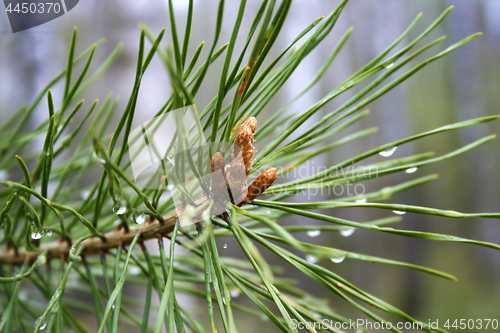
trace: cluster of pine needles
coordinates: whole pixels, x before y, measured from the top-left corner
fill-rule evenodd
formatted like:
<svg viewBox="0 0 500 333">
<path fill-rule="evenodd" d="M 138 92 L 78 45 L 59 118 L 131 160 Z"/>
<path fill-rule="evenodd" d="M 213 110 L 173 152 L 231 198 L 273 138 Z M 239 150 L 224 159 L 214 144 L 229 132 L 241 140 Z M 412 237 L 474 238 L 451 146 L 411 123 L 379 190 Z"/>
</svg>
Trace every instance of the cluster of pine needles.
<svg viewBox="0 0 500 333">
<path fill-rule="evenodd" d="M 294 233 L 340 232 L 346 235 L 360 229 L 434 241 L 469 243 L 499 249 L 499 245 L 454 236 L 387 227 L 401 220 L 401 216 L 392 214 L 415 213 L 457 218 L 472 217 L 500 218 L 500 213 L 467 213 L 416 206 L 383 203 L 395 193 L 435 180 L 437 175 L 426 175 L 370 193 L 318 202 L 300 202 L 289 200 L 299 193 L 364 181 L 372 178 L 422 167 L 463 154 L 494 139 L 492 134 L 441 156 L 426 153 L 402 157 L 389 157 L 396 147 L 424 137 L 493 121 L 496 115 L 451 124 L 382 145 L 338 163 L 305 178 L 287 180 L 280 177 L 322 153 L 377 132 L 374 128 L 355 132 L 335 141 L 329 139 L 369 115 L 365 107 L 426 66 L 480 36 L 479 32 L 450 45 L 414 66 L 413 62 L 423 52 L 440 45 L 444 37 L 416 46 L 450 14 L 450 7 L 415 38 L 391 54 L 417 25 L 420 13 L 390 46 L 309 108 L 293 114 L 285 111 L 319 82 L 350 37 L 352 29 L 346 30 L 323 64 L 299 94 L 280 109 L 265 115 L 269 101 L 278 93 L 304 59 L 330 34 L 345 6 L 357 4 L 342 0 L 333 12 L 310 23 L 275 59 L 270 57 L 291 6 L 291 1 L 263 0 L 247 32 L 241 29 L 247 1 L 242 0 L 235 18 L 224 15 L 225 0 L 219 0 L 213 41 L 205 59 L 200 59 L 205 43 L 192 50 L 190 42 L 194 5 L 190 0 L 183 34 L 179 33 L 171 0 L 169 4 L 170 43 L 163 42 L 165 28 L 157 36 L 142 24 L 135 79 L 126 107 L 121 111 L 117 99 L 110 94 L 103 102 L 84 103 L 81 98 L 121 53 L 120 44 L 94 72 L 90 66 L 102 40 L 79 55 L 75 54 L 76 28 L 71 40 L 66 68 L 44 87 L 32 102 L 23 105 L 0 125 L 0 168 L 3 177 L 0 193 L 0 332 L 67 332 L 119 332 L 122 324 L 132 325 L 142 332 L 199 332 L 214 331 L 237 332 L 236 311 L 267 320 L 282 332 L 297 332 L 295 323 L 320 323 L 323 317 L 341 323 L 350 321 L 325 301 L 327 293 L 347 302 L 375 322 L 395 320 L 418 323 L 417 319 L 358 287 L 322 265 L 326 260 L 340 263 L 344 258 L 406 267 L 454 281 L 454 276 L 431 268 L 299 241 Z M 171 83 L 172 92 L 156 116 L 187 106 L 194 106 L 209 143 L 234 142 L 243 150 L 245 174 L 256 180 L 239 186 L 247 195 L 226 205 L 223 214 L 206 218 L 193 229 L 179 227 L 175 205 L 166 189 L 141 189 L 130 176 L 127 144 L 133 127 L 141 81 L 154 57 L 161 59 Z M 259 249 L 263 249 L 326 290 L 322 297 L 306 293 L 280 274 L 276 266 L 270 265 Z M 369 207 L 388 211 L 388 218 L 359 222 L 317 212 L 326 208 Z M 204 108 L 196 104 L 196 97 L 208 79 L 207 70 L 216 62 L 222 62 L 218 92 Z M 256 118 L 260 123 L 251 138 L 268 143 L 256 152 L 238 132 L 242 125 L 249 127 Z M 233 237 L 248 260 L 222 254 L 220 237 Z M 199 298 L 209 322 L 200 321 L 194 314 L 193 305 L 182 304 L 179 295 Z M 223 19 L 235 22 L 228 42 L 220 47 L 219 43 Z M 31 130 L 34 111 L 47 104 L 47 119 Z M 329 101 L 351 90 L 353 96 L 334 110 L 327 110 Z M 97 166 L 101 177 L 97 183 L 81 185 Z M 300 216 L 310 220 L 302 225 L 287 225 L 289 216 Z M 82 312 L 95 315 L 95 326 L 88 326 L 80 318 Z M 51 90 L 59 81 L 64 82 L 63 96 L 52 96 Z M 142 299 L 128 296 L 123 290 L 134 288 L 142 292 Z M 320 110 L 324 116 L 315 123 L 301 126 Z M 224 168 L 227 162 L 214 155 L 214 170 Z M 41 154 L 32 143 L 40 136 L 45 138 Z M 385 157 L 380 162 L 362 163 L 378 153 Z M 341 174 L 333 171 L 355 165 L 351 171 Z M 424 321 L 422 330 L 430 332 L 445 330 L 430 328 Z M 238 39 L 245 41 L 240 51 L 235 48 Z M 16 173 L 23 176 L 16 182 L 9 177 Z M 376 167 L 376 174 L 360 172 Z M 343 332 L 333 326 L 321 330 Z M 113 117 L 120 118 L 111 131 Z M 151 253 L 151 245 L 157 244 L 157 252 Z M 308 332 L 320 330 L 309 324 Z M 215 200 L 210 194 L 204 200 Z"/>
</svg>

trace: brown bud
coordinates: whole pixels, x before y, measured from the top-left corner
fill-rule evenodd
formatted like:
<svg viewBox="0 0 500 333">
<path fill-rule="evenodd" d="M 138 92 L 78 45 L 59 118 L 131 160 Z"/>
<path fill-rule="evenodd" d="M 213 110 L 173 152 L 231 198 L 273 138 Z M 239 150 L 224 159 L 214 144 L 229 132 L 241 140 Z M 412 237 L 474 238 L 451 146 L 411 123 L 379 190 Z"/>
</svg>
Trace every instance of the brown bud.
<svg viewBox="0 0 500 333">
<path fill-rule="evenodd" d="M 272 185 L 276 178 L 277 169 L 273 167 L 264 171 L 248 188 L 248 192 L 246 197 L 242 204 L 245 204 L 251 202 L 264 192 Z"/>
<path fill-rule="evenodd" d="M 253 145 L 254 141 L 254 134 L 256 130 L 257 126 L 257 121 L 255 117 L 250 117 L 241 125 L 239 129 L 235 138 L 235 148 L 232 153 L 232 160 L 238 156 L 238 151 L 237 147 L 239 147 L 239 151 L 241 152 L 246 171 L 247 175 L 251 169 L 252 165 L 252 160 L 254 156 L 256 151 Z"/>
<path fill-rule="evenodd" d="M 235 138 L 235 144 L 241 147 L 241 146 L 245 145 L 249 143 L 253 144 L 253 137 L 254 133 L 250 127 L 244 123 L 239 127 L 237 134 Z"/>
<path fill-rule="evenodd" d="M 211 165 L 212 171 L 213 171 L 221 169 L 224 171 L 224 168 L 225 164 L 223 155 L 219 152 L 215 153 L 211 160 Z"/>
<path fill-rule="evenodd" d="M 257 121 L 255 117 L 250 117 L 243 123 L 246 125 L 251 129 L 253 135 L 254 134 L 255 134 L 257 126 Z"/>
</svg>

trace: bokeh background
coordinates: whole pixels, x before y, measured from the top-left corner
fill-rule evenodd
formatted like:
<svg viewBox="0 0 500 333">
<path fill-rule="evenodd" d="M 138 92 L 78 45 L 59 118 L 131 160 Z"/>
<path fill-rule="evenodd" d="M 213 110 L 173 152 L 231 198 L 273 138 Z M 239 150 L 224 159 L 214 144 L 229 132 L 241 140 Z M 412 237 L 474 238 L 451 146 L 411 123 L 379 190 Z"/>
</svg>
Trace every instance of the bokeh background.
<svg viewBox="0 0 500 333">
<path fill-rule="evenodd" d="M 500 113 L 500 0 L 351 0 L 330 36 L 306 59 L 282 90 L 265 109 L 259 121 L 263 121 L 293 98 L 317 72 L 340 37 L 350 26 L 354 27 L 353 34 L 321 82 L 288 109 L 290 113 L 305 110 L 383 50 L 402 33 L 419 12 L 425 13 L 417 26 L 400 45 L 404 45 L 422 31 L 450 5 L 456 6 L 447 19 L 426 38 L 427 43 L 445 34 L 448 38 L 398 72 L 402 73 L 439 50 L 475 32 L 482 31 L 483 36 L 427 67 L 369 106 L 372 113 L 350 131 L 376 126 L 380 129 L 376 134 L 320 156 L 314 161 L 318 165 L 330 165 L 379 145 L 453 122 Z M 298 238 L 353 251 L 441 269 L 457 276 L 460 281 L 455 283 L 408 269 L 347 260 L 339 264 L 324 262 L 326 266 L 365 290 L 393 304 L 419 320 L 473 319 L 500 318 L 500 252 L 472 245 L 433 242 L 399 237 L 359 229 L 350 237 L 329 233 L 310 240 L 306 234 Z M 0 12 L 0 119 L 4 119 L 24 102 L 31 101 L 43 86 L 65 67 L 68 47 L 73 27 L 78 26 L 77 54 L 102 37 L 108 40 L 96 53 L 93 69 L 122 41 L 125 48 L 114 65 L 86 94 L 87 100 L 104 99 L 109 91 L 122 98 L 117 111 L 123 110 L 133 83 L 139 35 L 138 23 L 145 22 L 156 34 L 163 26 L 169 27 L 167 2 L 162 0 L 82 0 L 74 10 L 56 20 L 24 32 L 12 34 L 4 11 Z M 500 211 L 500 142 L 496 140 L 474 151 L 434 165 L 423 167 L 414 174 L 397 174 L 366 182 L 367 191 L 433 173 L 439 173 L 439 180 L 394 196 L 391 201 L 467 212 Z M 399 228 L 445 233 L 500 244 L 499 220 L 475 219 L 454 219 L 406 214 Z M 500 122 L 492 122 L 475 127 L 434 136 L 399 147 L 393 156 L 402 156 L 431 151 L 443 154 L 488 134 L 500 134 Z M 170 88 L 165 69 L 158 59 L 154 59 L 144 78 L 137 109 L 136 123 L 147 121 L 169 97 Z M 334 10 L 339 1 L 327 0 L 296 0 L 272 55 L 277 55 L 304 28 L 315 19 Z M 196 0 L 191 53 L 200 42 L 206 41 L 203 59 L 213 38 L 217 0 Z M 221 64 L 220 59 L 213 67 L 196 100 L 201 110 L 216 94 Z M 389 215 L 388 211 L 353 208 L 329 212 L 336 215 L 359 221 L 366 221 Z M 242 314 L 238 319 L 241 332 L 275 332 L 270 323 Z M 225 20 L 218 46 L 228 42 L 239 1 L 227 1 Z M 284 266 L 288 277 L 296 279 L 303 288 L 317 295 L 325 295 L 322 289 L 299 273 Z M 359 312 L 333 295 L 328 302 L 341 313 L 353 319 L 365 317 Z M 246 32 L 261 1 L 249 0 L 240 36 Z M 356 88 L 326 105 L 312 121 L 339 105 L 354 93 Z M 187 0 L 176 0 L 177 24 L 183 26 L 187 9 Z M 203 322 L 204 304 L 196 304 L 196 300 L 186 299 Z M 234 240 L 225 239 L 230 255 L 241 255 Z M 40 107 L 32 126 L 47 117 L 46 110 Z M 296 224 L 312 223 L 301 218 L 289 218 L 283 223 Z M 55 99 L 62 97 L 62 86 L 54 88 Z M 271 263 L 283 263 L 269 254 Z M 163 41 L 171 41 L 168 32 Z"/>
</svg>

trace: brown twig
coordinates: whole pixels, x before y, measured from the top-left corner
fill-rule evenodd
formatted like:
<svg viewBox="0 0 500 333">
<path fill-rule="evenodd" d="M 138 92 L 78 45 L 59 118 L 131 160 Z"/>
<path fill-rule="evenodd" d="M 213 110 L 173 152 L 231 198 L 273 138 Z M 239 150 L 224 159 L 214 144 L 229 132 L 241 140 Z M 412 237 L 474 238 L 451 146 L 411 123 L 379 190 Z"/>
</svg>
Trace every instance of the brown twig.
<svg viewBox="0 0 500 333">
<path fill-rule="evenodd" d="M 120 243 L 125 246 L 131 243 L 137 233 L 141 233 L 141 240 L 146 240 L 155 238 L 157 234 L 165 235 L 173 231 L 177 218 L 175 213 L 164 218 L 163 224 L 156 220 L 150 223 L 146 223 L 130 228 L 127 233 L 122 230 L 114 230 L 104 234 L 105 241 L 98 237 L 93 237 L 86 240 L 81 243 L 80 247 L 83 248 L 82 255 L 101 253 L 109 249 L 116 248 Z M 26 260 L 33 261 L 41 254 L 43 250 L 47 249 L 46 259 L 51 259 L 65 257 L 69 254 L 70 246 L 67 242 L 56 241 L 46 244 L 42 244 L 40 251 L 32 252 L 28 252 L 24 249 L 19 249 L 17 256 L 13 250 L 0 251 L 0 265 L 4 264 L 11 265 L 22 265 Z"/>
</svg>

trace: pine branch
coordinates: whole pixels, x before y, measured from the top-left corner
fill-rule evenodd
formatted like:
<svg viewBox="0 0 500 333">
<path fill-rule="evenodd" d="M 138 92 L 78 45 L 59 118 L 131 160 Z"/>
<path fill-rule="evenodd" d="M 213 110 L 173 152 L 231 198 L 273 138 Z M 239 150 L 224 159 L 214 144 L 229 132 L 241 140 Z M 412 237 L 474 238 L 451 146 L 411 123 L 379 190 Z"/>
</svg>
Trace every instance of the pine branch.
<svg viewBox="0 0 500 333">
<path fill-rule="evenodd" d="M 495 139 L 491 134 L 438 157 L 431 152 L 389 159 L 398 146 L 436 134 L 478 125 L 500 118 L 491 116 L 454 123 L 376 147 L 304 177 L 283 178 L 318 155 L 377 132 L 375 127 L 345 135 L 337 141 L 328 141 L 369 114 L 365 107 L 428 65 L 477 38 L 479 33 L 462 39 L 387 82 L 388 78 L 444 40 L 444 36 L 409 52 L 444 20 L 452 8 L 445 10 L 428 28 L 390 57 L 385 57 L 407 37 L 421 17 L 421 13 L 389 47 L 305 111 L 287 115 L 290 106 L 319 82 L 348 41 L 352 28 L 345 32 L 310 82 L 295 96 L 257 129 L 257 118 L 310 53 L 329 35 L 349 0 L 342 0 L 333 12 L 312 22 L 271 59 L 292 1 L 263 1 L 250 26 L 242 50 L 238 49 L 247 1 L 241 1 L 230 40 L 216 51 L 224 18 L 224 0 L 219 1 L 213 42 L 205 62 L 197 64 L 204 42 L 197 48 L 189 62 L 187 56 L 193 20 L 193 0 L 189 1 L 184 37 L 179 35 L 173 3 L 168 1 L 172 46 L 163 46 L 164 28 L 156 37 L 146 24 L 142 24 L 135 80 L 125 109 L 114 115 L 117 103 L 110 94 L 99 108 L 97 99 L 76 127 L 68 126 L 84 108 L 82 95 L 110 65 L 122 49 L 120 44 L 92 75 L 92 60 L 99 42 L 75 58 L 76 28 L 71 40 L 66 68 L 40 92 L 31 104 L 22 106 L 0 128 L 0 176 L 5 172 L 9 178 L 0 182 L 8 188 L 0 190 L 0 285 L 0 332 L 28 331 L 35 321 L 35 331 L 88 331 L 69 310 L 70 305 L 95 314 L 101 332 L 118 332 L 123 320 L 147 332 L 165 330 L 183 332 L 185 327 L 200 333 L 207 324 L 216 332 L 219 312 L 224 332 L 237 332 L 232 310 L 238 310 L 268 320 L 283 332 L 297 332 L 291 322 L 318 324 L 321 316 L 343 324 L 350 320 L 279 273 L 279 266 L 269 263 L 260 249 L 264 247 L 330 293 L 336 295 L 381 324 L 388 314 L 416 324 L 416 319 L 345 280 L 320 261 L 339 263 L 346 259 L 405 267 L 451 280 L 458 278 L 439 270 L 295 239 L 295 232 L 315 237 L 322 232 L 339 232 L 346 238 L 357 229 L 428 240 L 473 244 L 500 250 L 500 245 L 456 236 L 386 227 L 401 220 L 405 212 L 458 218 L 477 217 L 500 218 L 500 213 L 465 213 L 411 205 L 382 203 L 398 192 L 435 180 L 438 175 L 428 175 L 372 192 L 304 202 L 286 199 L 300 193 L 327 190 L 398 172 L 414 173 L 419 168 L 461 155 Z M 142 80 L 155 54 L 163 62 L 173 88 L 154 118 L 164 119 L 171 112 L 191 107 L 200 139 L 210 137 L 209 156 L 186 154 L 185 159 L 176 153 L 185 152 L 191 139 L 182 129 L 175 134 L 167 148 L 148 143 L 159 126 L 143 127 L 142 137 L 133 128 Z M 144 137 L 149 139 L 138 149 L 150 149 L 163 164 L 162 179 L 155 172 L 145 185 L 129 177 L 133 159 L 142 159 L 130 146 Z M 198 112 L 197 97 L 214 71 L 211 66 L 225 52 L 218 91 L 204 109 Z M 398 215 L 361 223 L 336 216 L 337 209 L 352 207 L 390 211 Z M 178 293 L 185 293 L 206 302 L 207 323 L 201 323 L 177 302 Z M 123 293 L 125 284 L 133 286 L 148 285 L 142 321 L 126 308 L 139 305 Z M 48 118 L 34 130 L 27 129 L 35 109 L 47 94 Z M 232 236 L 248 260 L 233 258 L 234 253 L 220 250 L 219 238 Z M 313 121 L 321 109 L 349 89 L 351 97 L 317 121 Z M 67 289 L 93 294 L 95 308 L 63 292 Z M 102 168 L 99 182 L 87 181 L 85 190 L 78 185 L 94 165 Z M 65 80 L 61 106 L 56 107 L 50 90 L 59 80 Z M 37 288 L 37 302 L 28 302 L 20 296 L 27 282 Z M 315 225 L 291 225 L 286 223 L 288 217 L 302 217 L 320 222 Z M 142 241 L 158 238 L 159 256 L 150 255 Z M 153 289 L 161 301 L 157 317 L 150 318 Z M 30 148 L 34 138 L 45 135 L 43 154 Z M 260 312 L 233 300 L 242 293 Z M 20 167 L 25 179 L 15 183 L 8 176 Z M 105 136 L 115 115 L 121 118 L 110 135 Z M 52 260 L 59 271 L 37 269 Z M 49 238 L 49 232 L 60 236 L 58 241 L 39 240 L 44 233 Z M 176 173 L 166 175 L 165 161 L 176 166 Z M 255 153 L 254 134 L 259 142 L 269 142 Z M 196 231 L 181 228 L 185 221 L 196 224 Z M 82 283 L 66 284 L 71 276 L 80 276 Z M 261 173 L 250 185 L 246 177 L 256 172 Z M 170 240 L 170 252 L 166 255 L 163 236 Z M 279 311 L 267 307 L 261 299 L 272 301 Z M 77 63 L 86 59 L 82 72 L 76 73 Z M 188 250 L 184 255 L 173 249 L 177 244 Z M 366 161 L 381 154 L 383 161 Z M 105 286 L 101 289 L 95 282 L 102 278 Z M 332 214 L 316 211 L 331 208 Z M 81 140 L 76 134 L 87 129 Z M 40 298 L 49 304 L 40 308 Z M 262 195 L 270 195 L 266 200 L 257 200 Z M 143 253 L 133 250 L 138 243 Z M 277 177 L 284 181 L 272 186 Z M 152 43 L 147 53 L 146 39 Z M 432 329 L 424 323 L 424 332 Z M 205 181 L 198 181 L 212 171 Z"/>
</svg>

